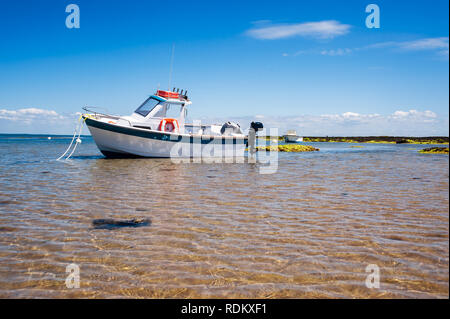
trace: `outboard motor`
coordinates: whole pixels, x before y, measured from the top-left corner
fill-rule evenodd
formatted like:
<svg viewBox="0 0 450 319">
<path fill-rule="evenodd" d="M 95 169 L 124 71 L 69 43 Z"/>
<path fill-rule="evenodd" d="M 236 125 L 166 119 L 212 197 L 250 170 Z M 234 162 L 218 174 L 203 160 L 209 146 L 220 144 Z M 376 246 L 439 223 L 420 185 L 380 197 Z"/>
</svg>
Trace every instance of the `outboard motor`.
<svg viewBox="0 0 450 319">
<path fill-rule="evenodd" d="M 243 134 L 240 127 L 239 124 L 232 122 L 229 121 L 224 124 L 223 125 L 220 131 L 222 135 Z"/>
<path fill-rule="evenodd" d="M 252 122 L 250 126 L 252 128 L 256 131 L 255 132 L 259 131 L 263 129 L 263 124 L 260 122 Z"/>
<path fill-rule="evenodd" d="M 257 132 L 263 129 L 263 124 L 260 122 L 252 122 L 250 126 L 249 132 L 248 135 L 248 145 L 250 154 L 253 158 L 253 156 L 256 152 L 256 132 Z"/>
</svg>

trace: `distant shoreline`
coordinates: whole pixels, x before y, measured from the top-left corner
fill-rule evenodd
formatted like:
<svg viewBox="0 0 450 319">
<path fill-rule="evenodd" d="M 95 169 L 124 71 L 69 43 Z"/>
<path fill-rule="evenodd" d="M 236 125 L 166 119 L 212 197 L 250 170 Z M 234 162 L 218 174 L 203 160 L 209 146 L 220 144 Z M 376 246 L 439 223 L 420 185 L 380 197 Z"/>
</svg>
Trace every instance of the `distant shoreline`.
<svg viewBox="0 0 450 319">
<path fill-rule="evenodd" d="M 303 139 L 304 142 L 332 142 L 355 143 L 378 143 L 401 144 L 449 144 L 449 137 L 443 136 L 414 137 L 400 136 L 352 136 L 342 137 L 334 136 L 320 137 L 304 136 Z M 282 140 L 285 138 L 282 136 L 262 136 L 259 138 L 271 139 L 275 139 Z"/>
</svg>

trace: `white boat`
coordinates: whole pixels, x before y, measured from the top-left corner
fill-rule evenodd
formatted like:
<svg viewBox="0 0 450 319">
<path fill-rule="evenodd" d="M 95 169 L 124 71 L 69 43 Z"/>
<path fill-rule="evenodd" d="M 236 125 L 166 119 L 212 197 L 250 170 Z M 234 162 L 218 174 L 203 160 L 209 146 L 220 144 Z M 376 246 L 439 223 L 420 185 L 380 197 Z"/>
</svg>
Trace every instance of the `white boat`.
<svg viewBox="0 0 450 319">
<path fill-rule="evenodd" d="M 301 142 L 303 141 L 303 137 L 298 136 L 295 130 L 288 130 L 286 134 L 287 135 L 284 135 L 285 142 L 290 143 L 294 143 Z"/>
<path fill-rule="evenodd" d="M 176 157 L 243 157 L 248 143 L 248 136 L 244 135 L 239 125 L 232 122 L 227 122 L 221 125 L 186 124 L 185 120 L 187 113 L 187 107 L 192 104 L 182 89 L 180 93 L 174 91 L 165 91 L 159 90 L 151 96 L 129 116 L 114 116 L 90 111 L 87 107 L 83 109 L 90 113 L 81 114 L 99 150 L 107 157 L 117 158 L 126 157 L 159 157 L 163 158 Z M 258 122 L 252 122 L 251 127 L 255 132 L 262 128 L 262 124 Z"/>
</svg>

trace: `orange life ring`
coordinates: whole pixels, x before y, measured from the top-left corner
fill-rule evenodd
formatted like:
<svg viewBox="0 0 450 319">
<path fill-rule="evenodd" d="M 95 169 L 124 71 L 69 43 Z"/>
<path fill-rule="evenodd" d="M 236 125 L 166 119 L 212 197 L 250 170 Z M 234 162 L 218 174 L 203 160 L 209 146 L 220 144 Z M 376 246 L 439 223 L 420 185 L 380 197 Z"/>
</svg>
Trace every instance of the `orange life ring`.
<svg viewBox="0 0 450 319">
<path fill-rule="evenodd" d="M 166 132 L 179 132 L 179 125 L 177 120 L 175 119 L 169 118 L 166 118 L 162 119 L 159 125 L 158 130 Z"/>
</svg>

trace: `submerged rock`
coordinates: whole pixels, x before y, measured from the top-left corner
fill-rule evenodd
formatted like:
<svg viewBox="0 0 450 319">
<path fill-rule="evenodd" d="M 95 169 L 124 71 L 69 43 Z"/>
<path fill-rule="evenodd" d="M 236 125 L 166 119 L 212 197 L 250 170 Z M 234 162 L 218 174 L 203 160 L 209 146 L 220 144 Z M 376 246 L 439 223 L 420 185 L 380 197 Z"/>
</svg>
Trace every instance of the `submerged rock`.
<svg viewBox="0 0 450 319">
<path fill-rule="evenodd" d="M 134 219 L 125 220 L 103 219 L 95 219 L 92 223 L 95 229 L 111 229 L 125 227 L 136 227 L 147 226 L 151 225 L 151 223 L 150 219 L 144 218 L 132 218 Z"/>
</svg>

